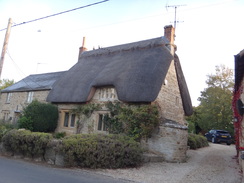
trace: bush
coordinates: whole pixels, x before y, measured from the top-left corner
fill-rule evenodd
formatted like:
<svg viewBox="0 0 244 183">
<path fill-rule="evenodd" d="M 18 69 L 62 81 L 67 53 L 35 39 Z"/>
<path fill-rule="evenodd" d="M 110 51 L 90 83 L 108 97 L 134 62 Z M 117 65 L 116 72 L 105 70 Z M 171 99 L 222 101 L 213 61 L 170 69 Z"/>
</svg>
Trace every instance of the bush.
<svg viewBox="0 0 244 183">
<path fill-rule="evenodd" d="M 190 133 L 189 135 L 188 133 L 188 145 L 190 148 L 191 149 L 196 149 L 204 147 L 209 146 L 208 142 L 206 138 L 204 136 Z"/>
<path fill-rule="evenodd" d="M 3 135 L 9 131 L 10 130 L 14 128 L 14 126 L 10 124 L 0 123 L 0 143 L 2 140 Z"/>
<path fill-rule="evenodd" d="M 54 133 L 53 136 L 54 138 L 59 139 L 64 138 L 66 136 L 66 132 L 56 132 L 58 133 Z"/>
<path fill-rule="evenodd" d="M 18 124 L 19 122 L 19 128 L 23 128 L 27 129 L 31 131 L 38 132 L 54 132 L 57 126 L 58 116 L 58 110 L 57 106 L 51 104 L 41 103 L 35 100 L 26 107 L 23 112 L 23 116 L 19 119 Z"/>
<path fill-rule="evenodd" d="M 52 138 L 52 135 L 47 133 L 33 132 L 32 132 L 28 130 L 19 130 L 13 129 L 8 132 L 3 136 L 2 140 L 4 148 L 8 151 L 21 154 L 25 156 L 32 156 L 30 157 L 39 156 L 44 156 L 45 150 L 48 144 Z"/>
<path fill-rule="evenodd" d="M 142 161 L 142 154 L 143 152 L 140 146 L 140 144 L 128 137 L 120 135 L 113 135 L 91 134 L 77 134 L 79 135 L 74 135 L 67 137 L 63 139 L 62 149 L 64 153 L 65 157 L 65 161 L 67 166 L 77 166 L 89 168 L 116 168 L 135 167 L 140 165 Z"/>
</svg>

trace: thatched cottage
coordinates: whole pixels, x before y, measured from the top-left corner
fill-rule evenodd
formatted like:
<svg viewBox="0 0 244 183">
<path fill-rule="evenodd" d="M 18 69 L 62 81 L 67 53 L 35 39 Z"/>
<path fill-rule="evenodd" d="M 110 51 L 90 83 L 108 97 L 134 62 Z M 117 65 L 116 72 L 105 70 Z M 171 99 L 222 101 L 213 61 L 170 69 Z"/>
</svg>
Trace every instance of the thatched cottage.
<svg viewBox="0 0 244 183">
<path fill-rule="evenodd" d="M 235 135 L 235 139 L 237 154 L 239 158 L 239 163 L 243 171 L 244 167 L 244 121 L 243 117 L 244 111 L 244 90 L 243 92 L 244 84 L 244 50 L 242 50 L 239 54 L 235 55 L 235 73 L 234 77 L 235 81 L 234 88 L 232 105 L 233 111 L 234 121 Z"/>
<path fill-rule="evenodd" d="M 87 51 L 84 45 L 80 48 L 79 58 L 77 63 L 67 71 L 63 72 L 34 75 L 28 77 L 2 91 L 0 104 L 1 110 L 1 118 L 13 120 L 16 111 L 21 111 L 22 103 L 29 101 L 30 96 L 38 100 L 52 103 L 57 105 L 59 109 L 59 119 L 57 131 L 63 131 L 68 134 L 77 133 L 77 127 L 75 122 L 77 117 L 72 111 L 80 105 L 84 105 L 90 103 L 102 103 L 118 101 L 127 104 L 148 104 L 146 105 L 158 104 L 162 121 L 149 140 L 145 144 L 151 152 L 162 155 L 166 161 L 184 161 L 186 157 L 187 143 L 187 124 L 184 117 L 192 114 L 192 108 L 191 101 L 178 56 L 175 53 L 176 46 L 174 44 L 174 28 L 166 25 L 164 37 L 160 37 L 142 41 L 99 49 Z M 88 119 L 84 119 L 80 133 L 106 133 L 106 129 L 102 128 L 103 122 L 103 116 L 110 112 L 103 107 L 102 109 L 94 111 Z M 27 78 L 32 85 L 28 85 Z M 24 99 L 21 102 L 20 98 Z"/>
</svg>

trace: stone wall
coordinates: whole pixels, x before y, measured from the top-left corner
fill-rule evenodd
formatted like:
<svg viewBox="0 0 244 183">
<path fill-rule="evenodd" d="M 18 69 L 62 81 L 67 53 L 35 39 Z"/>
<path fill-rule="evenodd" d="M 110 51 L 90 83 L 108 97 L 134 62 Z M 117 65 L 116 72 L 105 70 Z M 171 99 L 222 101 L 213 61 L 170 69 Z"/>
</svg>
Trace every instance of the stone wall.
<svg viewBox="0 0 244 183">
<path fill-rule="evenodd" d="M 162 118 L 169 119 L 173 121 L 175 121 L 183 125 L 186 125 L 185 118 L 184 110 L 183 108 L 182 101 L 179 88 L 175 69 L 174 62 L 175 61 L 172 61 L 164 83 L 162 86 L 161 90 L 155 102 L 159 105 L 160 109 L 160 114 Z"/>
<path fill-rule="evenodd" d="M 153 134 L 151 138 L 150 137 L 147 141 L 143 141 L 143 145 L 148 149 L 150 153 L 158 155 L 164 157 L 165 161 L 172 162 L 185 162 L 186 160 L 187 146 L 188 134 L 187 127 L 178 123 L 172 121 L 168 121 L 166 122 L 161 124 L 158 128 Z"/>
<path fill-rule="evenodd" d="M 12 123 L 13 123 L 17 122 L 18 116 L 25 106 L 26 106 L 31 102 L 27 102 L 28 94 L 28 92 L 14 92 L 10 94 L 12 95 L 11 96 L 7 102 L 7 99 L 8 93 L 1 93 L 0 106 L 0 117 L 1 121 L 3 118 L 5 121 L 9 121 Z M 43 91 L 33 91 L 33 95 L 32 100 L 36 99 L 37 100 L 41 102 L 46 102 L 46 99 L 49 92 L 49 90 L 45 90 Z"/>
</svg>

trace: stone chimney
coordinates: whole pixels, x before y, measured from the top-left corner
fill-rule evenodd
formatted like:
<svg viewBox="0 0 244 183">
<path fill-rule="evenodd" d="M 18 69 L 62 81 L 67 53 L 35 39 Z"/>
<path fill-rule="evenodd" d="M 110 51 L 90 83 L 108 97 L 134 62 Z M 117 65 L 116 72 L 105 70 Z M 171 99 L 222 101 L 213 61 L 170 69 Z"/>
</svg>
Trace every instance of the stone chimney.
<svg viewBox="0 0 244 183">
<path fill-rule="evenodd" d="M 167 38 L 167 39 L 170 43 L 170 48 L 173 54 L 176 50 L 176 45 L 174 44 L 175 36 L 175 29 L 172 25 L 168 25 L 164 27 L 164 37 Z"/>
<path fill-rule="evenodd" d="M 81 54 L 85 51 L 87 51 L 87 48 L 85 46 L 85 37 L 83 37 L 83 40 L 82 47 L 79 48 L 79 55 L 78 60 L 80 58 Z"/>
</svg>

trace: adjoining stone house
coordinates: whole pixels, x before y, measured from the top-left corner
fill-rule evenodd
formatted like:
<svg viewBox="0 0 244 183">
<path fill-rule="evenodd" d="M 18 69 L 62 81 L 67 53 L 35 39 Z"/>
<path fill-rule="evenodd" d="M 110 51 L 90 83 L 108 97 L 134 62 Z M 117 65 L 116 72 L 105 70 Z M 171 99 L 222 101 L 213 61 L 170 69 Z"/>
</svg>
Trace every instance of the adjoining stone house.
<svg viewBox="0 0 244 183">
<path fill-rule="evenodd" d="M 41 102 L 46 102 L 46 99 L 55 81 L 61 77 L 59 76 L 64 75 L 65 71 L 61 72 L 56 72 L 52 73 L 38 74 L 30 75 L 16 83 L 6 88 L 1 91 L 0 104 L 0 120 L 4 122 L 9 122 L 15 124 L 18 120 L 20 114 L 24 107 L 28 105 L 30 103 L 35 99 Z"/>
<path fill-rule="evenodd" d="M 233 111 L 235 134 L 235 141 L 237 153 L 239 159 L 239 163 L 241 167 L 242 170 L 244 170 L 244 121 L 243 117 L 244 111 L 244 90 L 243 92 L 244 84 L 244 50 L 242 50 L 239 54 L 235 55 L 235 72 L 234 77 L 235 81 L 234 88 L 232 105 Z"/>
<path fill-rule="evenodd" d="M 79 60 L 72 68 L 62 74 L 50 88 L 46 101 L 57 105 L 59 109 L 59 120 L 57 130 L 59 132 L 63 131 L 69 134 L 77 133 L 77 127 L 75 122 L 77 117 L 72 111 L 79 106 L 89 103 L 96 103 L 103 104 L 109 101 L 119 101 L 123 103 L 136 105 L 141 104 L 148 104 L 146 105 L 156 104 L 159 106 L 162 122 L 151 138 L 143 144 L 152 152 L 163 156 L 165 160 L 169 161 L 180 162 L 185 161 L 187 148 L 187 124 L 184 117 L 192 114 L 192 108 L 191 101 L 180 63 L 179 59 L 175 52 L 176 47 L 173 42 L 174 40 L 174 28 L 171 26 L 165 26 L 165 36 L 152 39 L 121 45 L 87 51 L 84 45 L 80 49 Z M 93 112 L 89 119 L 84 119 L 80 133 L 106 133 L 104 127 L 104 115 L 110 112 L 105 108 Z M 8 87 L 2 92 L 11 92 Z M 3 104 L 1 110 L 5 109 Z"/>
</svg>

